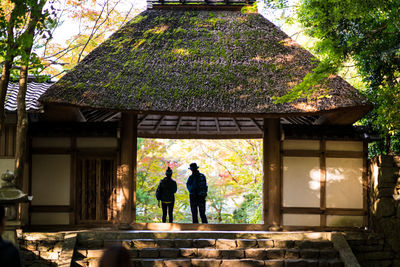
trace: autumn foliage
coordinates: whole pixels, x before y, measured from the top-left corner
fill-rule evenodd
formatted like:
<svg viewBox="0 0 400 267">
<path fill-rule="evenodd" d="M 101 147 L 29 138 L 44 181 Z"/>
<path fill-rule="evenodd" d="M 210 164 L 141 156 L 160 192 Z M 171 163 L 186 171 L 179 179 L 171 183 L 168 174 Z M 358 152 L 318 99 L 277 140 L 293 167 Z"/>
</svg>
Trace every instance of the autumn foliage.
<svg viewBox="0 0 400 267">
<path fill-rule="evenodd" d="M 190 174 L 188 167 L 191 162 L 195 162 L 200 166 L 200 171 L 206 175 L 209 188 L 207 199 L 207 216 L 210 223 L 261 223 L 262 217 L 262 140 L 177 140 L 155 139 L 138 139 L 137 194 L 137 222 L 161 222 L 161 209 L 157 205 L 157 201 L 155 197 L 155 191 L 159 182 L 165 175 L 165 170 L 169 165 L 173 170 L 173 179 L 178 183 L 174 213 L 175 223 L 191 223 L 191 217 L 188 193 L 186 187 L 186 182 Z"/>
</svg>

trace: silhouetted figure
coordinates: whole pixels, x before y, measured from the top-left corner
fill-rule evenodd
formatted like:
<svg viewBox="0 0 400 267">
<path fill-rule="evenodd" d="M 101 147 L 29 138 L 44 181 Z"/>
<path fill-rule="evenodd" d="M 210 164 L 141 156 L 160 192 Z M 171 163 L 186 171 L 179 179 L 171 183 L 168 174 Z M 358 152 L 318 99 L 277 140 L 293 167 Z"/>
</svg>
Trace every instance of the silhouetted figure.
<svg viewBox="0 0 400 267">
<path fill-rule="evenodd" d="M 166 177 L 165 177 L 161 180 L 157 189 L 156 194 L 157 200 L 161 201 L 163 215 L 162 216 L 162 222 L 164 223 L 166 222 L 167 212 L 168 211 L 169 220 L 169 224 L 173 222 L 173 211 L 175 199 L 174 194 L 176 193 L 177 189 L 177 183 L 172 178 L 172 170 L 169 166 L 166 172 Z"/>
<path fill-rule="evenodd" d="M 22 266 L 19 250 L 10 242 L 2 239 L 1 235 L 4 233 L 6 224 L 5 217 L 5 207 L 0 205 L 0 266 L 14 267 L 18 267 Z"/>
<path fill-rule="evenodd" d="M 198 169 L 199 168 L 196 163 L 191 163 L 189 168 L 192 172 L 187 181 L 186 185 L 189 192 L 191 210 L 192 214 L 192 223 L 198 223 L 198 213 L 199 211 L 202 223 L 208 223 L 207 218 L 205 214 L 206 206 L 206 199 L 208 188 L 205 175 L 199 172 Z"/>
<path fill-rule="evenodd" d="M 99 267 L 132 267 L 132 265 L 129 253 L 125 248 L 120 245 L 114 245 L 105 250 L 99 262 Z"/>
</svg>

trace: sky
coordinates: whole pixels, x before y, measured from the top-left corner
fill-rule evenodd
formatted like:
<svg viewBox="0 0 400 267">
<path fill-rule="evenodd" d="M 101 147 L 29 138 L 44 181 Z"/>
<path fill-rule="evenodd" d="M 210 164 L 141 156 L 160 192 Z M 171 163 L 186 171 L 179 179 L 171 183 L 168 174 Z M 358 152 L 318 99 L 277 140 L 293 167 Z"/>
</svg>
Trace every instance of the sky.
<svg viewBox="0 0 400 267">
<path fill-rule="evenodd" d="M 64 16 L 63 19 L 63 23 L 54 33 L 54 41 L 61 44 L 64 43 L 73 36 L 79 33 L 79 28 L 78 24 L 68 17 Z M 266 8 L 262 0 L 258 5 L 259 12 L 266 18 L 277 25 L 277 26 L 281 28 L 284 26 L 282 21 L 279 17 L 282 17 L 282 11 L 280 10 L 276 11 Z M 117 6 L 117 10 L 123 11 L 125 10 L 129 10 L 130 6 L 133 5 L 135 9 L 142 10 L 146 10 L 146 0 L 122 0 L 120 4 Z M 284 27 L 283 30 L 289 30 Z"/>
<path fill-rule="evenodd" d="M 71 12 L 64 12 L 61 18 L 62 23 L 61 26 L 55 28 L 51 42 L 57 46 L 67 48 L 71 41 L 80 34 L 86 33 L 88 36 L 92 29 L 86 25 L 90 25 L 85 21 L 81 23 L 76 19 L 71 18 Z M 311 40 L 303 35 L 295 34 L 292 33 L 299 32 L 299 28 L 294 25 L 285 24 L 282 18 L 288 15 L 289 10 L 273 10 L 266 7 L 263 0 L 258 3 L 258 12 L 267 19 L 275 24 L 284 31 L 291 37 L 305 47 L 310 47 L 306 44 Z M 131 14 L 138 14 L 147 8 L 147 4 L 146 0 L 109 0 L 112 2 L 118 1 L 116 8 L 122 15 L 133 7 Z M 40 57 L 48 57 L 51 50 L 45 50 L 44 47 L 37 47 L 36 51 Z M 100 12 L 103 3 L 108 0 L 84 0 L 89 2 L 96 1 L 96 6 Z M 64 67 L 61 65 L 53 65 L 54 70 L 53 73 L 63 73 Z M 58 0 L 59 10 L 63 10 L 65 6 L 65 2 L 70 0 Z M 289 0 L 289 4 L 293 6 L 299 0 Z M 106 38 L 113 33 L 114 29 L 106 33 Z M 61 76 L 56 75 L 52 80 L 58 80 Z M 52 59 L 57 61 L 57 57 Z M 88 27 L 86 31 L 83 28 Z M 95 25 L 93 21 L 91 25 Z"/>
<path fill-rule="evenodd" d="M 79 25 L 74 21 L 66 16 L 62 16 L 63 23 L 60 27 L 55 30 L 53 37 L 55 42 L 58 43 L 62 44 L 64 43 L 73 36 L 79 33 Z M 146 0 L 121 0 L 121 3 L 118 5 L 116 9 L 120 11 L 129 10 L 132 4 L 133 5 L 135 9 L 144 10 L 146 9 Z M 59 4 L 62 6 L 65 2 L 66 1 L 60 0 L 63 1 Z"/>
</svg>

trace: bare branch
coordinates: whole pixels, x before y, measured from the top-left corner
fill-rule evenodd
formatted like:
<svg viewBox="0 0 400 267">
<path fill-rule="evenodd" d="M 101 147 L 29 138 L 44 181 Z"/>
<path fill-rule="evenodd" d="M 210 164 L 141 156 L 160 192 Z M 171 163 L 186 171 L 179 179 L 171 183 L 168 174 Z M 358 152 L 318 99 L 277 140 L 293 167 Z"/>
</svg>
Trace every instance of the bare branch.
<svg viewBox="0 0 400 267">
<path fill-rule="evenodd" d="M 50 77 L 50 80 L 59 76 L 64 73 L 68 71 L 69 70 L 64 70 L 59 73 L 55 75 Z"/>
<path fill-rule="evenodd" d="M 226 165 L 225 165 L 217 159 L 208 154 L 204 149 L 202 145 L 201 144 L 201 148 L 204 154 L 208 157 L 212 159 L 218 164 L 224 168 L 228 173 L 229 175 L 232 179 L 232 180 L 238 184 L 239 184 L 237 180 L 230 171 Z"/>
<path fill-rule="evenodd" d="M 134 6 L 132 3 L 131 6 L 124 19 L 120 25 L 120 27 L 124 26 L 130 14 L 131 13 Z"/>
<path fill-rule="evenodd" d="M 104 4 L 100 13 L 96 20 L 94 25 L 92 29 L 92 31 L 83 47 L 79 53 L 77 63 L 79 63 L 83 53 L 93 36 L 97 31 L 107 20 L 110 14 L 115 8 L 118 5 L 119 1 L 115 4 L 111 11 L 107 11 L 107 14 L 104 20 L 98 25 L 98 21 L 99 22 L 104 11 L 107 6 L 108 8 L 108 0 L 107 0 L 105 4 Z"/>
</svg>

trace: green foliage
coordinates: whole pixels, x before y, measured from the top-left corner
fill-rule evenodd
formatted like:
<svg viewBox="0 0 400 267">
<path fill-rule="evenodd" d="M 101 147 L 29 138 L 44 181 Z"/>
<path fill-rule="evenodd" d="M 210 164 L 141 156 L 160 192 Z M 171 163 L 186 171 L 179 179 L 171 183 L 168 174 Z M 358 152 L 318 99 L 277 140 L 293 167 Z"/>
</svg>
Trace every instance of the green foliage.
<svg viewBox="0 0 400 267">
<path fill-rule="evenodd" d="M 274 101 L 281 104 L 293 101 L 299 98 L 306 97 L 307 99 L 314 100 L 312 96 L 316 88 L 325 83 L 329 75 L 338 71 L 338 65 L 328 59 L 321 62 L 317 67 L 313 69 L 313 72 L 308 73 L 303 79 L 303 81 L 295 86 L 286 94 L 280 97 L 273 97 Z M 329 94 L 320 94 L 317 98 L 329 97 Z"/>
<path fill-rule="evenodd" d="M 210 223 L 262 223 L 262 140 L 221 140 L 217 141 L 195 140 L 170 140 L 138 139 L 137 203 L 137 221 L 142 222 L 160 222 L 162 213 L 156 202 L 155 191 L 159 182 L 164 176 L 164 172 L 168 165 L 174 170 L 173 179 L 178 183 L 178 190 L 175 196 L 174 222 L 191 223 L 191 218 L 189 198 L 186 186 L 186 182 L 190 173 L 187 169 L 191 162 L 196 162 L 200 167 L 200 171 L 206 175 L 209 188 L 207 199 L 207 216 Z"/>
<path fill-rule="evenodd" d="M 40 81 L 47 78 L 39 76 L 40 69 L 44 67 L 37 54 L 29 48 L 37 49 L 41 48 L 40 43 L 45 42 L 52 38 L 51 31 L 56 25 L 56 11 L 54 7 L 54 1 L 40 0 L 11 0 L 0 4 L 0 60 L 13 60 L 13 67 L 11 70 L 11 80 L 19 80 L 19 74 L 18 68 L 24 62 L 29 61 L 29 70 L 30 74 L 36 75 Z M 45 7 L 46 2 L 47 6 Z"/>
<path fill-rule="evenodd" d="M 252 188 L 250 192 L 244 195 L 244 200 L 241 204 L 239 208 L 234 211 L 233 216 L 233 220 L 235 223 L 250 224 L 254 224 L 262 222 L 262 199 L 261 195 L 262 189 L 262 183 L 258 183 L 255 187 Z"/>
<path fill-rule="evenodd" d="M 288 102 L 300 97 L 309 97 L 315 89 L 315 85 L 321 83 L 329 74 L 335 74 L 344 67 L 345 63 L 352 62 L 356 70 L 363 80 L 365 91 L 363 92 L 374 106 L 374 110 L 361 122 L 371 126 L 382 135 L 384 142 L 389 142 L 379 153 L 400 152 L 397 148 L 398 139 L 400 128 L 400 84 L 400 1 L 384 0 L 379 1 L 371 0 L 300 0 L 296 9 L 297 19 L 307 34 L 317 40 L 314 51 L 322 61 L 314 70 L 314 72 L 306 76 L 302 83 L 298 84 L 289 95 L 275 100 L 280 103 Z"/>
<path fill-rule="evenodd" d="M 245 14 L 248 13 L 256 13 L 257 11 L 257 3 L 256 1 L 253 5 L 249 6 L 245 6 L 241 9 L 241 13 Z"/>
</svg>

